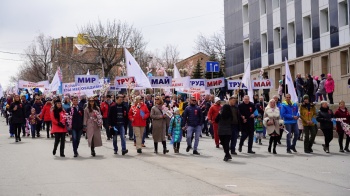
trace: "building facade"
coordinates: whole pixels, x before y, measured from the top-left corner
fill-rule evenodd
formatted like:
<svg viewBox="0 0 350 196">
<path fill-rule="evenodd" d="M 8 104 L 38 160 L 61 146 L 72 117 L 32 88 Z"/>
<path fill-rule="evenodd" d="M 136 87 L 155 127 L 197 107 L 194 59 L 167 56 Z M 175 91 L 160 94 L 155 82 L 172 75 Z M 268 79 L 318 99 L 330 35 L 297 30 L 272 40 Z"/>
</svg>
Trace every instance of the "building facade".
<svg viewBox="0 0 350 196">
<path fill-rule="evenodd" d="M 310 74 L 314 76 L 318 76 L 323 73 L 331 73 L 335 81 L 335 87 L 334 98 L 335 102 L 342 99 L 350 103 L 350 91 L 348 87 L 348 80 L 350 75 L 349 58 L 350 40 L 349 27 L 349 0 L 224 0 L 225 26 L 226 56 L 226 75 L 236 79 L 244 73 L 244 65 L 250 62 L 252 73 L 252 77 L 256 77 L 261 68 L 269 78 L 274 79 L 275 87 L 270 94 L 277 94 L 278 83 L 285 71 L 284 60 L 288 59 L 292 77 L 299 73 L 303 75 Z"/>
</svg>

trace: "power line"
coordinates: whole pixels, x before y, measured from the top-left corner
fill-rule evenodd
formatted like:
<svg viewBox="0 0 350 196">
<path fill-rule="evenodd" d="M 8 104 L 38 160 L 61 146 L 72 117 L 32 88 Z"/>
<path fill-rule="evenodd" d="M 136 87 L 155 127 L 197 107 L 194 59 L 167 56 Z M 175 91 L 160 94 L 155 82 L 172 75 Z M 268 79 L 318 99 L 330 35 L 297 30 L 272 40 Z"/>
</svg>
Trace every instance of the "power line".
<svg viewBox="0 0 350 196">
<path fill-rule="evenodd" d="M 141 29 L 148 27 L 157 26 L 165 24 L 172 23 L 180 21 L 188 20 L 201 17 L 215 14 L 223 12 L 221 11 L 216 11 L 218 12 L 214 12 L 207 14 L 200 15 L 187 18 L 184 18 L 176 20 L 165 22 L 156 24 L 148 25 L 141 27 Z"/>
<path fill-rule="evenodd" d="M 27 55 L 22 53 L 17 53 L 4 51 L 0 51 L 0 53 L 12 54 L 19 55 Z"/>
<path fill-rule="evenodd" d="M 12 59 L 0 58 L 0 60 L 14 61 L 23 61 L 25 60 L 20 60 Z"/>
</svg>

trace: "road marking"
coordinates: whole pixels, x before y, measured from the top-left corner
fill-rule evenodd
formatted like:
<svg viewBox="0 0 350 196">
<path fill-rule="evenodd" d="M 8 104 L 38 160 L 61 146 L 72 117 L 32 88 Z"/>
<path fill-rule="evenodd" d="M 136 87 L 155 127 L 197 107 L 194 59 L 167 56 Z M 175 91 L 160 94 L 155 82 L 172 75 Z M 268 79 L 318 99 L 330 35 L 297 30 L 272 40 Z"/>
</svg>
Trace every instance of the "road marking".
<svg viewBox="0 0 350 196">
<path fill-rule="evenodd" d="M 225 187 L 237 187 L 237 185 L 225 185 Z"/>
</svg>

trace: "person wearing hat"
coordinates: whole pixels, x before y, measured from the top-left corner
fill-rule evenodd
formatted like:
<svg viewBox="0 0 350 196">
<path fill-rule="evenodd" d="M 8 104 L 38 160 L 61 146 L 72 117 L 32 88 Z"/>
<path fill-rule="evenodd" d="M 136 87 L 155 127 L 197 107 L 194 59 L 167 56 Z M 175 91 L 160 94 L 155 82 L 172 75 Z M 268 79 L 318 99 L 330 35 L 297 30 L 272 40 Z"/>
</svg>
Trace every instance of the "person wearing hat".
<svg viewBox="0 0 350 196">
<path fill-rule="evenodd" d="M 46 126 L 47 138 L 50 138 L 50 129 L 52 124 L 51 123 L 51 117 L 50 112 L 52 105 L 52 99 L 48 97 L 47 99 L 46 97 L 46 102 L 44 106 L 40 115 L 40 120 L 44 120 L 42 121 L 44 122 Z M 54 137 L 52 133 L 51 136 L 52 139 Z"/>
<path fill-rule="evenodd" d="M 89 147 L 91 147 L 91 154 L 92 156 L 96 156 L 95 149 L 95 147 L 99 147 L 102 146 L 101 130 L 102 122 L 102 117 L 100 112 L 100 108 L 97 106 L 95 101 L 93 97 L 88 98 L 88 104 L 86 108 L 84 110 L 84 119 L 83 124 L 86 131 Z"/>
<path fill-rule="evenodd" d="M 181 127 L 182 121 L 183 120 L 180 114 L 180 112 L 178 108 L 175 108 L 174 110 L 174 114 L 170 121 L 168 132 L 168 135 L 172 138 L 171 141 L 172 145 L 173 143 L 174 153 L 179 153 L 180 145 L 182 138 L 182 131 Z"/>
<path fill-rule="evenodd" d="M 325 82 L 325 88 L 326 92 L 328 95 L 329 102 L 330 104 L 334 104 L 333 99 L 333 95 L 335 88 L 335 84 L 331 74 L 329 72 L 327 75 L 327 80 Z"/>
<path fill-rule="evenodd" d="M 302 121 L 302 124 L 304 128 L 304 133 L 305 137 L 304 144 L 304 152 L 307 153 L 311 153 L 313 152 L 312 148 L 316 135 L 317 131 L 315 126 L 316 110 L 315 106 L 311 101 L 310 103 L 310 99 L 308 95 L 304 95 L 303 98 L 303 102 L 300 106 L 300 117 Z"/>
<path fill-rule="evenodd" d="M 218 128 L 218 124 L 215 120 L 221 109 L 221 101 L 219 97 L 215 97 L 214 102 L 214 103 L 210 108 L 208 112 L 207 119 L 208 117 L 208 122 L 213 125 L 214 139 L 216 147 L 217 148 L 219 148 L 219 141 Z"/>
<path fill-rule="evenodd" d="M 64 151 L 65 147 L 65 136 L 67 132 L 67 130 L 65 124 L 66 123 L 65 112 L 62 107 L 62 104 L 59 98 L 54 102 L 54 106 L 50 113 L 51 118 L 52 122 L 52 128 L 51 133 L 55 135 L 55 139 L 53 151 L 53 155 L 55 155 L 59 142 L 60 144 L 60 157 L 65 157 Z"/>
<path fill-rule="evenodd" d="M 325 87 L 326 77 L 325 79 L 325 74 L 321 74 L 321 80 L 318 86 L 318 88 L 316 92 L 316 97 L 315 102 L 319 102 L 318 101 L 319 96 L 321 99 L 322 102 L 322 95 L 323 97 L 323 98 L 326 102 L 327 100 L 327 99 Z"/>
</svg>

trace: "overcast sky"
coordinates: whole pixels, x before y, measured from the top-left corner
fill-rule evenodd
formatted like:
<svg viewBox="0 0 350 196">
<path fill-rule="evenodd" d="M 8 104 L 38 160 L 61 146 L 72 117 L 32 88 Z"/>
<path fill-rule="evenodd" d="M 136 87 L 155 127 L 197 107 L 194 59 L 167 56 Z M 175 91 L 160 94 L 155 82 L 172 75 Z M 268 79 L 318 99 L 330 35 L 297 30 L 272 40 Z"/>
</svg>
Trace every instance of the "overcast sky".
<svg viewBox="0 0 350 196">
<path fill-rule="evenodd" d="M 153 52 L 157 50 L 161 51 L 165 45 L 170 44 L 176 45 L 180 53 L 180 58 L 185 58 L 194 54 L 195 40 L 198 34 L 210 35 L 221 30 L 224 26 L 223 5 L 223 0 L 100 0 L 96 1 L 88 0 L 0 0 L 0 82 L 5 89 L 8 84 L 10 76 L 15 74 L 22 62 L 17 60 L 23 59 L 21 55 L 6 54 L 2 52 L 23 53 L 26 48 L 30 45 L 33 39 L 40 33 L 56 38 L 63 36 L 76 36 L 79 27 L 89 22 L 96 23 L 99 19 L 103 22 L 115 19 L 123 21 L 133 25 L 137 28 L 141 30 L 146 41 L 148 41 L 147 50 Z"/>
</svg>

